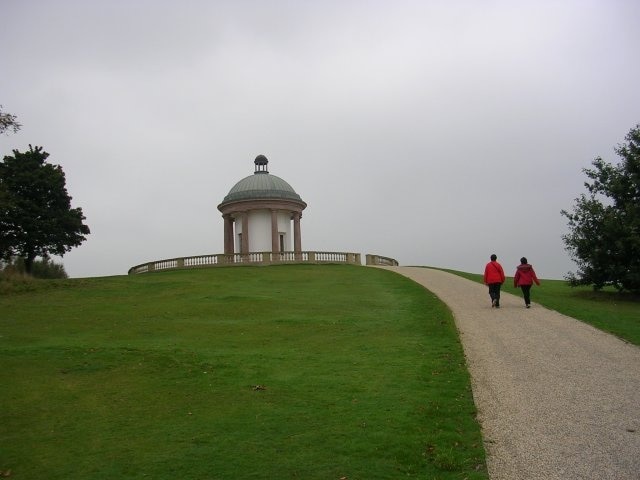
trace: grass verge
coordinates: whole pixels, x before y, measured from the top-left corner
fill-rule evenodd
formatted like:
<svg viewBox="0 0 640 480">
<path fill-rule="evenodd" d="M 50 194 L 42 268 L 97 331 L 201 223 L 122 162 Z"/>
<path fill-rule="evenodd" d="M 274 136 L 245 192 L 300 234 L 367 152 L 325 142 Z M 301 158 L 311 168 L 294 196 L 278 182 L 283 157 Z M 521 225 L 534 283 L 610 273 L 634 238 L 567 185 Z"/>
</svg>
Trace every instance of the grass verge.
<svg viewBox="0 0 640 480">
<path fill-rule="evenodd" d="M 0 470 L 20 479 L 116 478 L 191 479 L 393 479 L 408 477 L 424 479 L 487 479 L 484 452 L 463 354 L 451 314 L 437 298 L 413 282 L 389 271 L 350 266 L 317 266 L 302 265 L 177 271 L 136 276 L 72 280 L 54 284 L 30 284 L 28 289 L 0 297 L 0 381 L 5 388 L 0 400 Z"/>
<path fill-rule="evenodd" d="M 636 296 L 629 294 L 622 294 L 612 289 L 605 289 L 601 291 L 595 291 L 589 287 L 572 287 L 564 280 L 547 280 L 541 279 L 541 286 L 533 286 L 531 296 L 532 301 L 559 312 L 585 322 L 604 331 L 611 333 L 635 345 L 640 345 L 640 299 Z M 513 277 L 508 277 L 503 286 L 502 291 L 522 297 L 521 289 L 513 287 Z M 483 284 L 483 276 L 479 274 L 442 269 L 449 272 Z"/>
</svg>

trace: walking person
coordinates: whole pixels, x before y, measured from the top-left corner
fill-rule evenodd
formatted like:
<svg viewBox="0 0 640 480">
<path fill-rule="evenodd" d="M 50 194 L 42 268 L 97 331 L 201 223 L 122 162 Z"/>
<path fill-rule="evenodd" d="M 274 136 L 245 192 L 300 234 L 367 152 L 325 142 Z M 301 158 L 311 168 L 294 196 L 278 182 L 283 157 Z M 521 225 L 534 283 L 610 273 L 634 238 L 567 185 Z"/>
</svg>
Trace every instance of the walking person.
<svg viewBox="0 0 640 480">
<path fill-rule="evenodd" d="M 530 291 L 533 283 L 539 286 L 540 283 L 532 266 L 528 262 L 526 257 L 522 257 L 520 260 L 521 264 L 517 266 L 515 275 L 514 276 L 514 287 L 520 287 L 523 293 L 526 308 L 530 308 Z"/>
<path fill-rule="evenodd" d="M 492 308 L 500 308 L 500 289 L 505 280 L 505 275 L 502 266 L 497 261 L 497 256 L 493 253 L 490 257 L 490 262 L 486 264 L 484 274 L 484 283 L 488 285 L 490 298 L 492 303 Z"/>
</svg>

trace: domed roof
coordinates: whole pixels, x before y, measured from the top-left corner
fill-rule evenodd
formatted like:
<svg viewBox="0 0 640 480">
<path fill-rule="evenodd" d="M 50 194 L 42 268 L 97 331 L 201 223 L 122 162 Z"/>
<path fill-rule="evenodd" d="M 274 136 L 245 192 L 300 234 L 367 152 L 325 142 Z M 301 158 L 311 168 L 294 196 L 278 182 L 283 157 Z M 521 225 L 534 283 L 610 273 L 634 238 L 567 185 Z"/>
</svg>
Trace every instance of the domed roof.
<svg viewBox="0 0 640 480">
<path fill-rule="evenodd" d="M 266 168 L 268 161 L 264 155 L 260 155 L 255 159 L 256 170 L 253 175 L 248 176 L 239 181 L 235 184 L 224 198 L 220 206 L 233 202 L 245 200 L 268 199 L 277 199 L 292 200 L 298 202 L 304 203 L 301 198 L 289 184 L 284 180 L 277 176 L 269 174 Z"/>
</svg>

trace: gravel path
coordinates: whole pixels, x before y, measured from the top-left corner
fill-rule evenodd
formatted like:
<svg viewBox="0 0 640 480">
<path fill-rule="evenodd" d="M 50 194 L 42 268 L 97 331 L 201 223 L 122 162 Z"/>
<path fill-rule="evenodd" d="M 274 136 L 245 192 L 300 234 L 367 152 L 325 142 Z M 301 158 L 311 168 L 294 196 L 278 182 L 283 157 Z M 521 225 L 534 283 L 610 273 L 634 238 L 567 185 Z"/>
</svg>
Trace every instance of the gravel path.
<svg viewBox="0 0 640 480">
<path fill-rule="evenodd" d="M 473 392 L 485 443 L 489 473 L 492 480 L 562 480 L 583 479 L 640 480 L 640 348 L 571 318 L 532 303 L 532 309 L 525 309 L 523 299 L 510 294 L 501 294 L 501 309 L 491 309 L 487 287 L 446 272 L 418 267 L 380 267 L 400 273 L 423 285 L 448 305 L 454 314 L 472 378 Z M 535 302 L 536 286 L 531 296 Z"/>
</svg>

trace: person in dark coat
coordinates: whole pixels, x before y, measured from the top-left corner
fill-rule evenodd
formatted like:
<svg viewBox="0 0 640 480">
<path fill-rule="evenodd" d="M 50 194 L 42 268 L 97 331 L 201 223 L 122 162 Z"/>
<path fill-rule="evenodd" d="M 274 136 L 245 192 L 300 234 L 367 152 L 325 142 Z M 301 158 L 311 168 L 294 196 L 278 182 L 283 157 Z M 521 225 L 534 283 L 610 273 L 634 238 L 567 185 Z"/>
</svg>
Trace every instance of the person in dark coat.
<svg viewBox="0 0 640 480">
<path fill-rule="evenodd" d="M 533 283 L 539 286 L 540 283 L 532 266 L 528 262 L 526 257 L 522 257 L 520 260 L 521 264 L 516 268 L 516 272 L 514 276 L 514 287 L 520 287 L 523 293 L 526 308 L 530 308 L 530 291 Z"/>
<path fill-rule="evenodd" d="M 484 283 L 489 287 L 489 293 L 492 303 L 492 308 L 500 308 L 500 289 L 505 280 L 505 275 L 502 266 L 497 261 L 497 256 L 493 253 L 490 257 L 490 262 L 485 266 L 484 277 Z"/>
</svg>

